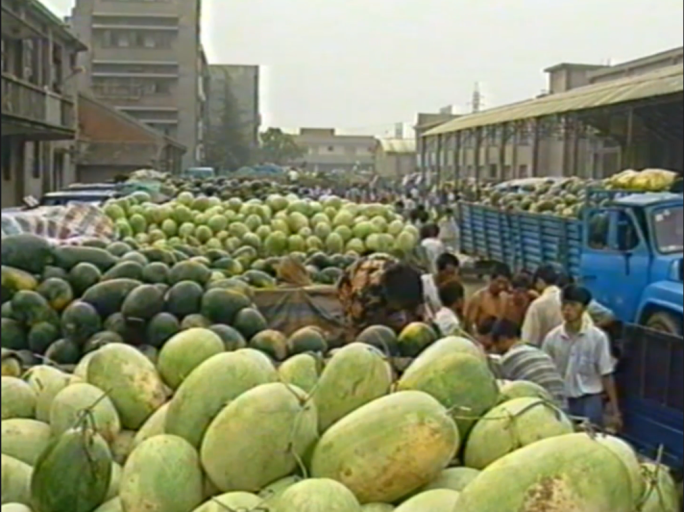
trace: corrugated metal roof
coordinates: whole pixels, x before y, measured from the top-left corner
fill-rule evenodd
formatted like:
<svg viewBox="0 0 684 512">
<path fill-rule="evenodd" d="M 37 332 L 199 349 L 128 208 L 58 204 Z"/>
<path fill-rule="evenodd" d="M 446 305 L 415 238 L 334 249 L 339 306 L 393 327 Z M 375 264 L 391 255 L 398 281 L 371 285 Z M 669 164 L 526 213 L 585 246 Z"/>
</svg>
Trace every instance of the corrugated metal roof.
<svg viewBox="0 0 684 512">
<path fill-rule="evenodd" d="M 415 139 L 380 139 L 380 145 L 383 151 L 388 154 L 408 154 L 416 152 L 416 143 Z"/>
<path fill-rule="evenodd" d="M 427 132 L 422 136 L 432 136 L 485 126 L 595 108 L 660 96 L 681 93 L 684 89 L 684 66 L 680 64 L 637 76 L 591 85 L 561 93 L 521 102 L 458 118 Z"/>
</svg>

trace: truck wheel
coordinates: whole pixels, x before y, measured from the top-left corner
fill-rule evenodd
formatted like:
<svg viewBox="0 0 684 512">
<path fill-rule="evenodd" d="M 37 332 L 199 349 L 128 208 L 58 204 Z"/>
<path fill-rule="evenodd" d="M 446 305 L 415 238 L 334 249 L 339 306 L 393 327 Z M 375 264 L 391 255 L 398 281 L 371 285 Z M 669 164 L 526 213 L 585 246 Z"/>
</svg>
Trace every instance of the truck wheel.
<svg viewBox="0 0 684 512">
<path fill-rule="evenodd" d="M 657 331 L 677 336 L 682 336 L 682 320 L 669 313 L 664 312 L 659 312 L 651 316 L 645 326 L 651 329 Z"/>
</svg>

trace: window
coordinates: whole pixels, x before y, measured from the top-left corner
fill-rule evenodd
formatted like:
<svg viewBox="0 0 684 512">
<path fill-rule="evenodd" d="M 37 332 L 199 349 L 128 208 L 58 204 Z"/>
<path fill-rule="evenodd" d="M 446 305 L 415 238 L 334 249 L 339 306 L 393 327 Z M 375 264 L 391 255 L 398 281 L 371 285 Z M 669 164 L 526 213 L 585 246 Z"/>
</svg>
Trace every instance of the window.
<svg viewBox="0 0 684 512">
<path fill-rule="evenodd" d="M 620 212 L 618 216 L 618 250 L 625 252 L 631 251 L 637 248 L 640 241 L 638 231 L 631 217 L 626 212 Z"/>
<path fill-rule="evenodd" d="M 327 152 L 331 152 L 331 153 L 335 151 L 335 150 L 334 146 L 328 146 L 327 150 L 329 151 Z"/>
<path fill-rule="evenodd" d="M 173 43 L 176 38 L 176 34 L 165 31 L 129 30 L 115 29 L 107 29 L 99 32 L 97 39 L 100 46 L 106 48 L 128 48 L 161 49 L 167 49 L 171 48 Z"/>
<path fill-rule="evenodd" d="M 489 167 L 489 178 L 492 179 L 497 179 L 498 177 L 498 165 L 496 164 L 490 164 Z"/>
<path fill-rule="evenodd" d="M 601 211 L 592 214 L 589 220 L 589 235 L 588 242 L 590 247 L 595 250 L 609 250 L 610 220 L 609 212 Z"/>
<path fill-rule="evenodd" d="M 512 166 L 510 165 L 505 165 L 504 168 L 504 178 L 506 179 L 510 179 L 513 177 L 512 174 Z"/>
<path fill-rule="evenodd" d="M 32 166 L 32 177 L 36 179 L 41 177 L 42 154 L 41 147 L 41 143 L 38 141 L 33 141 L 33 151 L 32 155 L 33 159 Z"/>
<path fill-rule="evenodd" d="M 659 251 L 665 254 L 673 254 L 682 252 L 682 243 L 684 236 L 682 232 L 684 224 L 683 208 L 679 207 L 680 208 L 664 209 L 656 211 L 654 215 L 654 226 L 655 240 Z"/>
<path fill-rule="evenodd" d="M 529 168 L 527 164 L 520 164 L 518 170 L 518 177 L 520 178 L 524 178 L 529 177 Z"/>
</svg>

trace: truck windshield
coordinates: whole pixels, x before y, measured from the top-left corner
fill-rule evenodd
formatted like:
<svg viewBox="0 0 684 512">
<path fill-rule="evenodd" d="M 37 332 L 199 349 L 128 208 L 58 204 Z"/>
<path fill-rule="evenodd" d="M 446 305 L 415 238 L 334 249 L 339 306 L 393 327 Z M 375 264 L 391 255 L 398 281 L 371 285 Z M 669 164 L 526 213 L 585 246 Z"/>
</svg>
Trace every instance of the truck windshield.
<svg viewBox="0 0 684 512">
<path fill-rule="evenodd" d="M 674 208 L 667 208 L 658 210 L 654 212 L 654 230 L 655 240 L 658 250 L 664 254 L 672 254 L 681 253 L 684 249 L 684 237 L 683 226 L 684 220 L 682 207 L 676 207 Z"/>
</svg>

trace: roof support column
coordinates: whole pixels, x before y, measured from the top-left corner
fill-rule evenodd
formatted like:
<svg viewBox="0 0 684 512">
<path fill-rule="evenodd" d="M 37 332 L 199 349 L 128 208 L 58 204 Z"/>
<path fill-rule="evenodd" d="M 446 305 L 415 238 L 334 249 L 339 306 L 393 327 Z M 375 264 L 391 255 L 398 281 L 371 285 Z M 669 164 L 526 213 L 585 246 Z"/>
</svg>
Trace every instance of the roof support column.
<svg viewBox="0 0 684 512">
<path fill-rule="evenodd" d="M 456 181 L 460 180 L 461 176 L 461 157 L 463 137 L 463 133 L 464 132 L 460 131 L 456 133 L 455 147 L 454 150 L 454 171 Z"/>
<path fill-rule="evenodd" d="M 444 145 L 443 134 L 437 135 L 436 160 L 436 183 L 435 183 L 438 187 L 441 186 L 442 176 L 442 170 L 444 155 Z"/>
<path fill-rule="evenodd" d="M 475 129 L 474 137 L 475 135 L 474 154 L 474 172 L 476 184 L 477 191 L 477 195 L 478 201 L 480 197 L 480 193 L 481 179 L 482 179 L 480 167 L 481 159 L 481 154 L 483 131 L 483 127 L 479 127 Z"/>
<path fill-rule="evenodd" d="M 526 125 L 524 121 L 517 121 L 513 123 L 512 154 L 511 162 L 512 172 L 512 179 L 518 179 L 522 177 L 519 174 L 519 146 L 521 138 L 520 135 L 520 131 L 526 129 Z"/>
<path fill-rule="evenodd" d="M 535 118 L 533 122 L 532 159 L 532 167 L 531 171 L 533 177 L 538 177 L 539 175 L 540 154 L 541 150 L 541 118 Z"/>
<path fill-rule="evenodd" d="M 513 134 L 513 130 L 510 123 L 504 123 L 501 133 L 499 153 L 499 178 L 503 181 L 510 180 L 513 176 L 508 176 L 505 171 L 506 167 L 506 160 L 507 146 Z"/>
</svg>

